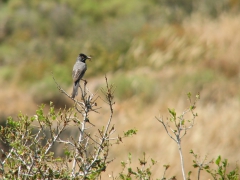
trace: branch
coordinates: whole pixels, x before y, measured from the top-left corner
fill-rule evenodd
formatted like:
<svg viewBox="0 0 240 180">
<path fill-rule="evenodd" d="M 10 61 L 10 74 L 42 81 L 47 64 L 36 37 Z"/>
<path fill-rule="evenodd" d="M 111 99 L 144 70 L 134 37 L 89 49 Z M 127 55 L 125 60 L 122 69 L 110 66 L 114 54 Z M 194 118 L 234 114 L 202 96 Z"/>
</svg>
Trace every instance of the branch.
<svg viewBox="0 0 240 180">
<path fill-rule="evenodd" d="M 174 137 L 170 134 L 166 125 L 162 119 L 163 118 L 159 118 L 155 116 L 155 117 L 161 124 L 162 122 L 162 126 L 163 125 L 165 130 L 171 139 L 173 139 L 176 143 L 177 141 L 177 139 L 173 138 Z M 174 132 L 175 131 L 170 128 L 172 130 L 173 134 Z"/>
</svg>

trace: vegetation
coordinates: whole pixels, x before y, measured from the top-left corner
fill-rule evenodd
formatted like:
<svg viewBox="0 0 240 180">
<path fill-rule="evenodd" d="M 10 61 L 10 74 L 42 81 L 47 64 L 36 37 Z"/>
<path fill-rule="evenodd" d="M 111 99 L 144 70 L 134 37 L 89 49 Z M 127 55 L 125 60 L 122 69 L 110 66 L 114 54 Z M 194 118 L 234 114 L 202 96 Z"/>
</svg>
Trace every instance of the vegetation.
<svg viewBox="0 0 240 180">
<path fill-rule="evenodd" d="M 66 109 L 56 111 L 51 101 L 49 111 L 46 116 L 43 111 L 44 104 L 36 111 L 36 115 L 30 118 L 20 113 L 16 121 L 11 117 L 7 119 L 6 127 L 0 126 L 1 142 L 9 146 L 8 150 L 1 149 L 2 158 L 0 161 L 0 174 L 2 179 L 97 179 L 101 178 L 101 175 L 114 159 L 110 159 L 111 148 L 113 144 L 119 144 L 123 138 L 136 134 L 137 130 L 131 129 L 124 133 L 124 136 L 119 136 L 112 137 L 115 132 L 115 127 L 112 122 L 113 121 L 114 87 L 108 84 L 107 77 L 105 77 L 106 81 L 106 89 L 102 89 L 105 98 L 104 101 L 108 104 L 110 113 L 105 125 L 97 130 L 88 115 L 92 112 L 99 112 L 96 101 L 100 96 L 95 97 L 93 93 L 88 92 L 85 82 L 81 88 L 81 101 L 71 99 L 75 103 L 74 108 Z M 196 103 L 200 96 L 196 95 L 196 99 L 193 103 L 189 92 L 188 97 L 191 106 L 178 117 L 174 109 L 169 109 L 170 117 L 166 123 L 162 118 L 156 118 L 164 127 L 168 136 L 177 143 L 179 152 L 183 179 L 190 179 L 191 172 L 188 173 L 188 177 L 186 177 L 185 172 L 184 160 L 182 152 L 181 142 L 187 131 L 195 126 L 195 119 L 198 115 L 193 111 L 196 107 Z M 134 170 L 131 166 L 131 154 L 129 154 L 128 162 L 121 162 L 122 170 L 118 176 L 111 178 L 124 180 L 139 179 L 152 179 L 151 167 L 157 164 L 156 160 L 151 159 L 151 165 L 146 168 L 147 162 L 145 153 L 143 153 L 143 158 L 139 160 L 141 168 Z M 218 170 L 210 169 L 209 163 L 199 162 L 197 156 L 192 150 L 189 152 L 195 156 L 194 167 L 199 168 L 198 173 L 198 179 L 200 179 L 200 174 L 201 170 L 206 170 L 215 179 L 222 179 L 237 180 L 239 177 L 238 167 L 227 173 L 228 159 L 222 160 L 220 155 L 215 162 L 218 167 Z M 77 136 L 73 136 L 69 137 L 63 136 L 63 132 L 71 126 L 77 128 Z M 64 150 L 64 155 L 60 157 L 54 157 L 53 146 L 61 147 L 61 143 Z M 72 98 L 61 87 L 54 79 L 58 89 L 69 98 Z M 165 172 L 169 167 L 169 165 L 164 165 L 165 169 L 163 175 L 162 180 L 166 179 Z M 188 120 L 186 116 L 190 111 L 192 118 Z M 96 132 L 89 132 L 93 127 Z M 171 179 L 177 179 L 175 175 Z M 127 168 L 127 174 L 124 173 Z"/>
<path fill-rule="evenodd" d="M 12 118 L 8 118 L 6 127 L 0 127 L 1 136 L 1 140 L 4 144 L 9 145 L 9 150 L 0 149 L 2 154 L 3 160 L 0 161 L 1 167 L 1 178 L 6 179 L 80 179 L 96 179 L 112 160 L 108 158 L 110 148 L 112 145 L 112 141 L 119 143 L 123 139 L 119 136 L 113 139 L 112 135 L 115 130 L 112 122 L 113 112 L 113 88 L 110 84 L 109 86 L 106 78 L 106 92 L 104 92 L 106 102 L 109 106 L 110 110 L 109 120 L 108 118 L 106 125 L 96 131 L 99 133 L 92 135 L 87 130 L 90 128 L 94 128 L 95 125 L 92 124 L 89 119 L 89 113 L 94 112 L 98 112 L 96 101 L 97 97 L 87 91 L 86 86 L 84 86 L 81 92 L 82 100 L 81 102 L 73 99 L 76 108 L 54 110 L 55 109 L 51 101 L 49 112 L 46 116 L 43 111 L 43 104 L 36 112 L 36 116 L 29 118 L 21 113 L 18 117 L 18 121 L 14 121 Z M 57 144 L 63 144 L 64 152 L 64 157 L 54 157 L 53 146 Z M 77 128 L 77 137 L 63 137 L 64 131 L 71 126 Z M 69 97 L 60 86 L 58 85 L 59 89 Z"/>
<path fill-rule="evenodd" d="M 7 129 L 10 134 L 5 134 L 0 136 L 3 142 L 0 146 L 3 150 L 0 154 L 2 163 L 7 173 L 10 168 L 4 159 L 11 159 L 13 169 L 23 162 L 19 157 L 25 158 L 27 154 L 35 153 L 41 146 L 46 147 L 39 154 L 41 165 L 41 173 L 35 171 L 40 164 L 31 163 L 36 160 L 30 158 L 25 160 L 27 169 L 32 166 L 33 174 L 43 173 L 45 166 L 49 171 L 43 176 L 51 178 L 57 178 L 59 170 L 59 161 L 63 156 L 65 165 L 73 164 L 73 153 L 78 162 L 77 155 L 74 150 L 59 151 L 59 145 L 76 139 L 67 139 L 74 136 L 81 131 L 76 128 L 79 124 L 73 121 L 67 123 L 66 128 L 61 137 L 64 142 L 56 142 L 49 151 L 45 150 L 52 145 L 42 139 L 57 135 L 57 131 L 50 131 L 51 125 L 56 128 L 57 122 L 65 122 L 58 115 L 53 124 L 48 124 L 52 118 L 51 110 L 64 112 L 67 116 L 76 112 L 80 122 L 84 122 L 77 110 L 72 107 L 74 102 L 66 96 L 60 93 L 51 77 L 52 73 L 66 94 L 71 91 L 71 70 L 77 55 L 81 52 L 93 56 L 92 62 L 88 63 L 88 69 L 85 77 L 88 81 L 89 91 L 99 94 L 104 83 L 103 76 L 107 73 L 110 81 L 115 87 L 114 91 L 116 99 L 114 126 L 117 134 L 125 133 L 121 137 L 134 135 L 138 131 L 138 135 L 124 140 L 124 146 L 109 146 L 109 153 L 111 157 L 116 157 L 115 161 L 104 161 L 100 155 L 102 162 L 91 171 L 98 172 L 87 177 L 97 176 L 127 179 L 185 178 L 198 179 L 238 179 L 238 167 L 234 164 L 240 157 L 237 151 L 240 141 L 239 134 L 234 130 L 239 128 L 240 106 L 239 68 L 240 26 L 239 20 L 240 0 L 204 0 L 200 1 L 186 0 L 154 0 L 144 1 L 132 0 L 128 2 L 117 0 L 107 0 L 103 1 L 91 0 L 87 1 L 65 0 L 54 1 L 22 0 L 0 0 L 0 109 L 1 125 L 3 129 Z M 196 126 L 182 141 L 168 141 L 163 123 L 170 123 L 173 131 L 172 137 L 178 136 L 177 132 L 184 132 L 181 126 L 174 127 L 174 123 L 179 124 L 177 116 L 178 112 L 185 112 L 184 107 L 189 107 L 184 98 L 187 91 L 193 94 L 201 93 L 201 99 L 197 107 L 198 114 Z M 100 133 L 107 126 L 100 120 L 109 118 L 109 109 L 100 98 L 95 101 L 98 107 L 102 106 L 100 114 L 92 112 L 88 115 L 90 122 L 85 123 L 92 127 L 86 131 L 94 137 L 96 132 Z M 25 135 L 22 139 L 11 137 L 23 128 L 27 130 L 28 140 Z M 36 109 L 41 110 L 41 103 L 46 104 L 42 111 L 42 119 L 40 125 L 36 118 Z M 14 178 L 25 172 L 25 165 L 16 171 L 8 173 Z M 158 117 L 163 126 L 156 121 L 152 122 L 159 108 L 162 117 Z M 198 154 L 206 154 L 210 157 L 218 157 L 214 160 L 205 158 L 201 159 Z M 28 142 L 35 142 L 38 138 L 38 144 L 29 149 Z M 178 154 L 184 161 L 184 172 L 178 159 Z M 182 147 L 182 155 L 177 152 L 176 143 Z M 75 176 L 66 172 L 62 177 L 68 178 Z M 94 140 L 89 148 L 94 153 Z M 98 170 L 106 165 L 106 172 Z M 44 161 L 53 158 L 53 164 Z M 192 154 L 194 159 L 193 166 L 190 161 Z M 9 154 L 11 147 L 16 154 Z M 42 135 L 34 140 L 38 132 Z M 124 161 L 128 152 L 132 154 Z M 19 146 L 23 140 L 28 143 Z M 68 157 L 72 162 L 65 163 Z M 165 116 L 170 118 L 163 121 Z M 141 156 L 139 160 L 133 159 Z M 49 142 L 54 142 L 50 137 Z M 46 128 L 40 129 L 41 125 Z M 7 120 L 8 115 L 12 117 Z M 221 158 L 225 156 L 228 160 Z"/>
<path fill-rule="evenodd" d="M 72 61 L 80 51 L 86 52 L 93 55 L 94 62 L 86 75 L 91 76 L 108 72 L 113 72 L 120 69 L 126 70 L 147 65 L 156 69 L 161 68 L 164 64 L 188 61 L 198 61 L 201 59 L 209 59 L 217 57 L 207 57 L 206 50 L 209 49 L 204 42 L 199 41 L 197 33 L 189 33 L 184 26 L 184 20 L 189 18 L 189 15 L 196 13 L 210 18 L 220 16 L 223 11 L 235 13 L 239 10 L 240 3 L 237 1 L 203 1 L 198 2 L 182 0 L 176 2 L 163 0 L 153 0 L 140 3 L 136 0 L 126 3 L 119 0 L 115 1 L 109 0 L 100 3 L 94 0 L 80 2 L 78 1 L 38 1 L 34 0 L 30 2 L 22 0 L 9 0 L 5 1 L 1 1 L 0 24 L 2 30 L 0 36 L 0 51 L 1 53 L 0 62 L 5 65 L 5 79 L 15 79 L 15 82 L 21 82 L 21 85 L 34 83 L 36 79 L 44 81 L 51 71 L 58 73 L 58 77 L 61 82 L 69 85 L 72 81 L 68 78 L 69 71 L 68 67 L 72 65 Z M 19 72 L 13 76 L 9 76 L 9 72 L 14 72 L 15 68 Z M 216 49 L 217 43 L 210 48 Z M 19 66 L 11 67 L 16 64 Z"/>
</svg>

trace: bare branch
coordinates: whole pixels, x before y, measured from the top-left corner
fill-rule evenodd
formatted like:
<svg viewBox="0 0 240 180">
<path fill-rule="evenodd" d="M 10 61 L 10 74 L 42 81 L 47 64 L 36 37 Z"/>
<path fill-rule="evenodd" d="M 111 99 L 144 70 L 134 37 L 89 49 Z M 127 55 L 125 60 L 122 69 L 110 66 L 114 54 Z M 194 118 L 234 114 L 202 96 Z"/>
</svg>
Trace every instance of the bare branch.
<svg viewBox="0 0 240 180">
<path fill-rule="evenodd" d="M 182 153 L 181 144 L 181 139 L 186 135 L 187 131 L 193 127 L 195 122 L 196 114 L 194 114 L 193 109 L 195 109 L 197 100 L 199 99 L 199 95 L 196 96 L 196 100 L 192 103 L 190 96 L 191 97 L 190 93 L 189 92 L 188 97 L 190 104 L 190 108 L 189 108 L 182 113 L 179 117 L 176 117 L 176 111 L 175 113 L 174 109 L 169 109 L 169 112 L 171 116 L 171 118 L 169 122 L 173 124 L 174 128 L 176 128 L 176 130 L 172 129 L 171 126 L 163 121 L 163 118 L 159 118 L 155 117 L 163 126 L 169 137 L 174 140 L 177 144 L 180 157 L 182 174 L 183 175 L 183 179 L 186 180 L 186 178 L 184 166 L 184 161 Z M 192 115 L 192 118 L 189 123 L 189 124 L 186 128 L 184 116 L 191 111 Z M 173 133 L 175 137 L 174 137 L 169 133 L 169 129 Z"/>
</svg>

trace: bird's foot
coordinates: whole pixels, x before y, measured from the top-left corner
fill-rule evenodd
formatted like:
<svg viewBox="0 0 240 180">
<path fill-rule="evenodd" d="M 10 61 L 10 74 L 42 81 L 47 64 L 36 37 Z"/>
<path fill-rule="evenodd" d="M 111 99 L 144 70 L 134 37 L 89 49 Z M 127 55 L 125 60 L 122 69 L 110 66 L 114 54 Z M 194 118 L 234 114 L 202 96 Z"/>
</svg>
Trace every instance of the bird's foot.
<svg viewBox="0 0 240 180">
<path fill-rule="evenodd" d="M 87 81 L 83 79 L 80 80 L 84 81 L 84 85 L 88 84 L 87 83 Z"/>
</svg>

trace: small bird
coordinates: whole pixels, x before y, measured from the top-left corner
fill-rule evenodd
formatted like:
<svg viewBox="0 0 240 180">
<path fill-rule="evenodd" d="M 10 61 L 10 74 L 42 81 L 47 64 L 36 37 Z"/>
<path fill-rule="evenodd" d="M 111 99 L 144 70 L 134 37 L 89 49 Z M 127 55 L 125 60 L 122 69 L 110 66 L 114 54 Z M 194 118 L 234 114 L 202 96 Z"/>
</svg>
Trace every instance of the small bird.
<svg viewBox="0 0 240 180">
<path fill-rule="evenodd" d="M 89 56 L 84 55 L 86 54 L 81 53 L 77 58 L 76 62 L 73 67 L 72 76 L 74 84 L 73 85 L 72 98 L 76 98 L 74 97 L 78 95 L 78 89 L 80 81 L 84 75 L 87 69 L 87 66 L 85 62 L 88 58 L 90 61 L 91 57 Z"/>
</svg>

